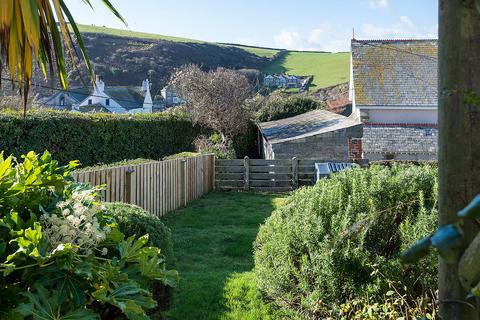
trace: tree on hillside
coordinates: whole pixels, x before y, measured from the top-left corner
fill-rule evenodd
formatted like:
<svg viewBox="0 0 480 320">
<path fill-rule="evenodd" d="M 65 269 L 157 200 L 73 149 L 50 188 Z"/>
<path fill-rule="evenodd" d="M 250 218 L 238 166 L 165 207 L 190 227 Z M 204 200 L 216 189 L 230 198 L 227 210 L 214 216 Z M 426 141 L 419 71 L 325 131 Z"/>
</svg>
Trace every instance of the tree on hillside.
<svg viewBox="0 0 480 320">
<path fill-rule="evenodd" d="M 239 134 L 244 132 L 248 127 L 248 122 L 250 117 L 250 113 L 245 104 L 246 100 L 252 96 L 252 88 L 245 76 L 233 70 L 221 68 L 207 72 L 201 70 L 198 66 L 192 65 L 187 65 L 177 70 L 173 75 L 171 80 L 171 84 L 180 96 L 187 101 L 187 109 L 193 121 L 204 125 L 220 133 L 224 145 L 228 144 L 232 138 Z"/>
<path fill-rule="evenodd" d="M 46 79 L 48 70 L 51 76 L 56 72 L 63 88 L 68 89 L 67 71 L 64 56 L 65 51 L 73 58 L 76 53 L 70 29 L 70 27 L 77 39 L 81 54 L 93 82 L 93 73 L 83 41 L 72 14 L 67 7 L 65 0 L 0 0 L 0 75 L 4 67 L 8 70 L 10 81 L 18 83 L 20 94 L 25 98 L 24 107 L 25 111 L 34 65 L 39 63 Z M 121 21 L 125 21 L 109 0 L 101 0 Z M 83 0 L 83 2 L 91 7 L 91 0 Z"/>
<path fill-rule="evenodd" d="M 480 191 L 480 43 L 480 0 L 440 0 L 439 55 L 439 203 L 440 225 L 458 222 L 457 212 L 468 204 Z M 478 304 L 473 300 L 466 300 L 468 292 L 460 283 L 457 264 L 448 264 L 442 258 L 439 269 L 439 288 L 440 314 L 443 319 L 466 319 L 471 320 L 478 319 Z M 479 223 L 468 219 L 464 223 L 463 248 L 465 248 L 479 232 Z"/>
</svg>

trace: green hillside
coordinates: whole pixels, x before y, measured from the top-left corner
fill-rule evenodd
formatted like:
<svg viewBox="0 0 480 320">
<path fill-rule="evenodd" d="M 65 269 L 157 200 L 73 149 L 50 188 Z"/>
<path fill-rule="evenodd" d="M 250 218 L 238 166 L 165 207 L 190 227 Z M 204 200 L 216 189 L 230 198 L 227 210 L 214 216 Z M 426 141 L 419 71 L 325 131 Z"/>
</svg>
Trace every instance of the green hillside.
<svg viewBox="0 0 480 320">
<path fill-rule="evenodd" d="M 282 50 L 274 49 L 257 47 L 238 45 L 228 45 L 230 46 L 245 50 L 258 56 L 264 57 L 271 58 L 275 55 L 281 51 Z"/>
<path fill-rule="evenodd" d="M 126 37 L 145 39 L 156 40 L 161 40 L 178 42 L 189 43 L 205 43 L 205 41 L 202 41 L 180 37 L 168 36 L 156 34 L 141 32 L 119 29 L 98 26 L 90 25 L 86 25 L 78 24 L 79 31 L 82 33 L 97 33 L 111 35 L 113 36 Z"/>
<path fill-rule="evenodd" d="M 330 53 L 308 52 L 292 52 L 287 53 L 275 61 L 264 69 L 264 73 L 270 73 L 300 75 L 313 75 L 314 79 L 312 85 L 313 89 L 322 88 L 342 83 L 347 82 L 349 78 L 349 73 L 350 53 Z"/>
<path fill-rule="evenodd" d="M 262 70 L 267 73 L 276 73 L 281 74 L 286 73 L 294 75 L 313 75 L 314 79 L 312 84 L 312 88 L 322 88 L 341 83 L 347 82 L 349 77 L 349 53 L 332 53 L 310 52 L 286 51 Z M 240 49 L 261 58 L 272 58 L 282 50 L 277 49 L 265 48 L 233 44 L 214 43 L 192 39 L 141 32 L 89 25 L 79 25 L 80 31 L 84 33 L 91 33 L 150 40 L 156 40 L 171 41 L 172 44 L 177 43 L 182 44 L 194 43 L 209 46 L 210 54 L 218 54 L 218 52 L 212 52 L 213 48 L 236 49 Z M 229 53 L 230 60 L 240 58 L 237 54 Z M 233 62 L 226 65 L 233 66 Z M 198 61 L 188 61 L 194 63 Z"/>
</svg>

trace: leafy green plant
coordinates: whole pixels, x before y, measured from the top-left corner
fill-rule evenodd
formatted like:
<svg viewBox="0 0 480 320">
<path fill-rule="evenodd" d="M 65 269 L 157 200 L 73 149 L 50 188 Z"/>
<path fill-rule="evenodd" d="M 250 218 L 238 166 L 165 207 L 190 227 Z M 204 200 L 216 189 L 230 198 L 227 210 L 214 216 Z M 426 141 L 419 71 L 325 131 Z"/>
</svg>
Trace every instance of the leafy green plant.
<svg viewBox="0 0 480 320">
<path fill-rule="evenodd" d="M 378 303 L 393 286 L 406 286 L 409 299 L 413 300 L 424 295 L 436 283 L 436 264 L 431 260 L 412 266 L 403 266 L 399 260 L 400 252 L 412 244 L 419 234 L 423 236 L 432 232 L 437 223 L 436 202 L 436 166 L 408 166 L 395 164 L 390 167 L 374 166 L 368 169 L 354 169 L 334 175 L 331 179 L 319 181 L 314 187 L 300 189 L 289 198 L 284 206 L 276 210 L 260 229 L 255 244 L 255 272 L 259 288 L 266 297 L 274 301 L 277 306 L 308 318 L 323 317 L 324 305 L 328 309 L 351 300 L 368 298 Z"/>
<path fill-rule="evenodd" d="M 149 245 L 160 248 L 166 260 L 168 265 L 173 265 L 174 256 L 173 251 L 173 243 L 170 229 L 164 225 L 162 221 L 158 217 L 154 216 L 140 207 L 131 204 L 119 203 L 104 203 L 106 208 L 118 225 L 121 232 L 127 237 L 132 236 L 149 235 Z"/>
<path fill-rule="evenodd" d="M 166 285 L 174 285 L 177 272 L 167 270 L 159 248 L 148 246 L 148 236 L 125 238 L 110 213 L 96 202 L 96 189 L 73 182 L 71 173 L 79 162 L 73 162 L 60 167 L 47 151 L 41 157 L 31 151 L 19 161 L 12 157 L 0 158 L 0 314 L 8 314 L 10 318 L 57 319 L 96 319 L 100 317 L 118 318 L 124 316 L 130 319 L 149 319 L 145 311 L 156 306 L 149 289 L 154 281 L 160 281 Z"/>
</svg>

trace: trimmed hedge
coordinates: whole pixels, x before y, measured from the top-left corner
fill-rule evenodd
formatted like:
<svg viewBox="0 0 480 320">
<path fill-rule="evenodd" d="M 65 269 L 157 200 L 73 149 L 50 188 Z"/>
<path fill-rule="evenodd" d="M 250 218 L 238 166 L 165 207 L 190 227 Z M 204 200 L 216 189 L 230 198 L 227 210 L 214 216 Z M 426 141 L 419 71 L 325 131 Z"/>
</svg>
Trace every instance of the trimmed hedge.
<svg viewBox="0 0 480 320">
<path fill-rule="evenodd" d="M 324 103 L 319 102 L 311 97 L 306 95 L 291 95 L 287 96 L 277 93 L 271 96 L 257 113 L 257 120 L 260 122 L 265 122 L 278 120 L 287 118 L 302 114 L 311 111 L 319 109 L 324 109 Z"/>
<path fill-rule="evenodd" d="M 352 299 L 368 299 L 378 302 L 383 301 L 385 294 L 392 290 L 399 290 L 412 302 L 436 286 L 436 257 L 429 257 L 412 266 L 403 266 L 399 260 L 400 253 L 420 238 L 433 232 L 437 224 L 436 196 L 437 192 L 437 167 L 428 165 L 420 166 L 394 165 L 390 167 L 374 166 L 368 169 L 357 169 L 341 172 L 326 180 L 322 180 L 313 187 L 298 190 L 288 199 L 286 204 L 274 212 L 260 229 L 255 244 L 255 272 L 260 290 L 279 306 L 309 318 L 323 318 L 322 309 L 329 310 Z"/>
<path fill-rule="evenodd" d="M 6 153 L 18 156 L 32 150 L 38 153 L 48 150 L 60 163 L 66 163 L 77 158 L 85 167 L 101 163 L 110 163 L 128 159 L 142 158 L 149 159 L 160 159 L 168 155 L 186 151 L 194 151 L 193 142 L 195 138 L 207 130 L 193 124 L 186 114 L 178 111 L 172 111 L 146 115 L 142 114 L 134 115 L 86 114 L 63 111 L 30 111 L 24 120 L 22 113 L 12 112 L 0 112 L 0 149 Z"/>
<path fill-rule="evenodd" d="M 157 217 L 149 213 L 140 207 L 135 205 L 122 203 L 104 203 L 105 206 L 108 212 L 110 212 L 118 224 L 120 230 L 127 237 L 135 235 L 138 237 L 147 234 L 149 235 L 149 241 L 150 245 L 157 247 L 161 249 L 161 254 L 165 256 L 166 262 L 168 266 L 172 266 L 174 261 L 173 243 L 170 229 L 164 225 L 162 221 Z"/>
</svg>

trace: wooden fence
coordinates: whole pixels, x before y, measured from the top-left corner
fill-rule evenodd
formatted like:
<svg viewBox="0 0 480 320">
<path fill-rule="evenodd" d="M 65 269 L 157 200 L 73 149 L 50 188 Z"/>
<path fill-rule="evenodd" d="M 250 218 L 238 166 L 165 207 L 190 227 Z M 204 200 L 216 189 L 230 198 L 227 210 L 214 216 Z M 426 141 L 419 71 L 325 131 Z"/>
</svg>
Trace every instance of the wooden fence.
<svg viewBox="0 0 480 320">
<path fill-rule="evenodd" d="M 315 182 L 315 163 L 322 162 L 346 162 L 344 161 L 334 161 L 322 159 L 296 159 L 298 158 L 279 160 L 249 159 L 247 156 L 245 159 L 223 160 L 215 160 L 215 185 L 217 190 L 225 191 L 230 190 L 246 190 L 272 192 L 280 192 L 293 190 L 300 186 L 307 185 L 313 185 Z"/>
<path fill-rule="evenodd" d="M 158 216 L 162 216 L 169 212 L 184 206 L 188 203 L 213 190 L 214 186 L 214 165 L 215 159 L 213 155 L 203 155 L 196 157 L 155 162 L 151 162 L 144 164 L 122 166 L 75 173 L 74 177 L 78 182 L 89 183 L 96 186 L 105 185 L 106 189 L 100 192 L 102 199 L 107 202 L 123 202 L 137 205 Z"/>
</svg>

